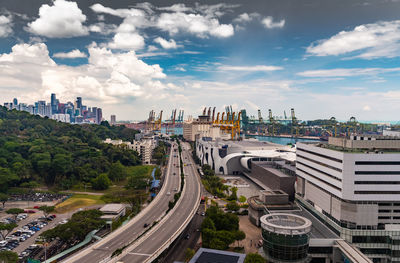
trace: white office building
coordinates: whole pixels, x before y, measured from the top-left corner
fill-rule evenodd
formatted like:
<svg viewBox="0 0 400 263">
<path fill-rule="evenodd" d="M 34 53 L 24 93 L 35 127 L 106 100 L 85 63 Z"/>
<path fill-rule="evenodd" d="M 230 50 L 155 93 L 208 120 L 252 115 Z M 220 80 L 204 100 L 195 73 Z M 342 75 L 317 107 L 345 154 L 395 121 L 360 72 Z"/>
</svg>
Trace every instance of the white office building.
<svg viewBox="0 0 400 263">
<path fill-rule="evenodd" d="M 296 164 L 297 184 L 296 188 L 297 198 L 305 208 L 307 208 L 328 225 L 345 240 L 352 243 L 375 262 L 400 262 L 400 138 L 384 136 L 352 136 L 348 138 L 329 138 L 329 143 L 297 143 L 296 156 Z"/>
</svg>

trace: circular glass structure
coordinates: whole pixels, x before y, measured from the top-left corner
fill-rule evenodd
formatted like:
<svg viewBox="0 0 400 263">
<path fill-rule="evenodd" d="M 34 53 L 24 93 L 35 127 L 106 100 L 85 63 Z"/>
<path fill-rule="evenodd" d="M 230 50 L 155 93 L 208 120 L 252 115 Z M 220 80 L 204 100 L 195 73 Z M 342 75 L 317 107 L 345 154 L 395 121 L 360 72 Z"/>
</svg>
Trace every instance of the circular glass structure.
<svg viewBox="0 0 400 263">
<path fill-rule="evenodd" d="M 260 218 L 262 230 L 263 244 L 263 248 L 269 260 L 273 262 L 304 262 L 308 261 L 307 254 L 309 243 L 309 233 L 312 225 L 311 221 L 303 217 L 291 214 L 283 214 L 278 213 L 274 214 L 265 215 Z"/>
</svg>

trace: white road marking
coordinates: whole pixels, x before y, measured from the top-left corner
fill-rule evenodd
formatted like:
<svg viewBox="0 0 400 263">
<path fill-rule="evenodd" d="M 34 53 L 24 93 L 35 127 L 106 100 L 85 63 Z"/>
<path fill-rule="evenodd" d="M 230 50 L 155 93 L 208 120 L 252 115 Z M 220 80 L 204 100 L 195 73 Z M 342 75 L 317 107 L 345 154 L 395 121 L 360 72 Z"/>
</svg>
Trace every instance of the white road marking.
<svg viewBox="0 0 400 263">
<path fill-rule="evenodd" d="M 135 255 L 143 256 L 147 256 L 148 257 L 152 255 L 150 254 L 137 253 L 133 252 L 128 252 L 128 254 Z"/>
</svg>

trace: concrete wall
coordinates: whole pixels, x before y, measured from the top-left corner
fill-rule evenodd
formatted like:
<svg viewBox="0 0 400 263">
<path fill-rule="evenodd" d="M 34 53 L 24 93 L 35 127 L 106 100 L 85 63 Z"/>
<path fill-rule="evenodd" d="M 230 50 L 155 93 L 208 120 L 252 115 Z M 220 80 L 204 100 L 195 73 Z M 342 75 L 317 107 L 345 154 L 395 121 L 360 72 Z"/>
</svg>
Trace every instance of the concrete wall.
<svg viewBox="0 0 400 263">
<path fill-rule="evenodd" d="M 275 189 L 279 189 L 285 192 L 289 195 L 289 200 L 294 200 L 294 185 L 296 178 L 297 177 L 291 176 L 284 177 L 278 176 L 272 172 L 265 169 L 261 166 L 256 164 L 257 163 L 252 163 L 252 165 L 251 176 L 262 182 L 262 183 L 268 187 L 273 190 Z"/>
</svg>

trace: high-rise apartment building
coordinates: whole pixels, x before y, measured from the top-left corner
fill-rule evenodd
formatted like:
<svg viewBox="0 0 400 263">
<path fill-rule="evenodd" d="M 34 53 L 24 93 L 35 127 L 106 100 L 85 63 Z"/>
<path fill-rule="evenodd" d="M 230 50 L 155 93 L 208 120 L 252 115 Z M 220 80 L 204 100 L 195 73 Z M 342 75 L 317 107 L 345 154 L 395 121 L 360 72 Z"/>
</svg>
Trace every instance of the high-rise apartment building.
<svg viewBox="0 0 400 263">
<path fill-rule="evenodd" d="M 111 115 L 111 125 L 117 124 L 116 123 L 116 115 Z"/>
<path fill-rule="evenodd" d="M 96 118 L 97 116 L 96 123 L 99 124 L 100 124 L 102 120 L 102 109 L 101 108 L 97 108 L 97 114 Z"/>
<path fill-rule="evenodd" d="M 375 262 L 400 262 L 400 138 L 396 137 L 364 135 L 366 136 L 352 136 L 348 138 L 329 138 L 329 143 L 297 143 L 296 160 L 297 188 L 296 188 L 297 198 L 304 207 L 308 209 L 328 225 L 345 240 L 352 243 Z"/>
<path fill-rule="evenodd" d="M 51 96 L 51 113 L 53 114 L 57 114 L 58 112 L 58 103 L 56 98 L 56 94 L 52 93 Z"/>
<path fill-rule="evenodd" d="M 77 97 L 76 104 L 76 108 L 81 109 L 82 107 L 82 97 Z"/>
</svg>

